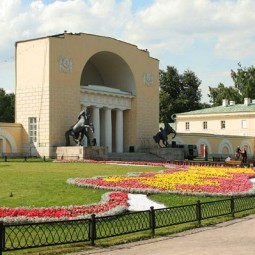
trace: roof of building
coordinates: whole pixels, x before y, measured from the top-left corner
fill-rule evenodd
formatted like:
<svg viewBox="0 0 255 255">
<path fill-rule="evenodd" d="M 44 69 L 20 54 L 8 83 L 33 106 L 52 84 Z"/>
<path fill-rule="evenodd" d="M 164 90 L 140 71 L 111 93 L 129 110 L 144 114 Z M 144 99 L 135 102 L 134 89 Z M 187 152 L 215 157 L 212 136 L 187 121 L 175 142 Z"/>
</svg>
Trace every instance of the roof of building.
<svg viewBox="0 0 255 255">
<path fill-rule="evenodd" d="M 215 107 L 207 108 L 199 110 L 192 111 L 188 112 L 180 113 L 177 115 L 188 115 L 205 114 L 230 113 L 249 112 L 254 112 L 255 114 L 255 102 L 252 101 L 252 103 L 244 104 L 231 104 L 223 105 Z"/>
<path fill-rule="evenodd" d="M 149 53 L 148 49 L 141 49 L 137 46 L 131 43 L 129 43 L 125 41 L 113 38 L 114 37 L 105 36 L 94 34 L 85 33 L 79 32 L 80 33 L 75 33 L 64 31 L 64 33 L 57 34 L 46 36 L 44 36 L 36 38 L 23 40 L 17 41 L 15 43 L 16 48 L 18 44 L 21 43 L 32 41 L 39 40 L 47 38 L 60 38 L 65 39 L 65 37 L 70 36 L 91 36 L 100 38 L 104 38 L 117 41 L 121 43 L 123 43 L 134 47 L 141 51 L 146 53 L 150 57 L 158 61 L 159 61 L 158 59 L 150 56 L 150 51 Z"/>
</svg>

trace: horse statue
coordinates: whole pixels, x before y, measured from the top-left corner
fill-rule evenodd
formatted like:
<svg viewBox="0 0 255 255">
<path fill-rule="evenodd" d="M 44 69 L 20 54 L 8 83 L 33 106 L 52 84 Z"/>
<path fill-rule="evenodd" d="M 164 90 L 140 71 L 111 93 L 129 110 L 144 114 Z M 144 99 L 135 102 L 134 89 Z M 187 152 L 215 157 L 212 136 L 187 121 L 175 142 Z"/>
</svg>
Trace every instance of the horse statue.
<svg viewBox="0 0 255 255">
<path fill-rule="evenodd" d="M 153 137 L 154 141 L 161 147 L 163 146 L 160 145 L 160 141 L 162 141 L 163 145 L 166 147 L 170 146 L 169 145 L 168 140 L 168 135 L 172 133 L 175 135 L 172 138 L 172 139 L 175 138 L 176 134 L 176 131 L 171 127 L 169 123 L 165 122 L 164 125 L 164 130 L 161 126 L 160 129 L 160 131 L 154 136 Z"/>
<path fill-rule="evenodd" d="M 83 144 L 82 142 L 85 134 L 87 140 L 87 145 L 89 146 L 96 145 L 91 142 L 95 139 L 92 139 L 90 133 L 94 133 L 94 128 L 93 124 L 89 122 L 90 116 L 88 109 L 85 110 L 81 111 L 78 117 L 78 121 L 68 129 L 65 133 L 66 142 L 66 146 L 70 146 L 70 136 L 72 136 L 77 146 L 82 146 Z"/>
</svg>

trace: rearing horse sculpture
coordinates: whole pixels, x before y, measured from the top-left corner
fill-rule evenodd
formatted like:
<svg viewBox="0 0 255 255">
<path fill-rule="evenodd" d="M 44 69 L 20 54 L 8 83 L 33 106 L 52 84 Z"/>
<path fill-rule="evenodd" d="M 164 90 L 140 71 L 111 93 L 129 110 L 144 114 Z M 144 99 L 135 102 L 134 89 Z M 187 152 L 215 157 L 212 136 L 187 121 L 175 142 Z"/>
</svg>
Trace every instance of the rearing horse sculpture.
<svg viewBox="0 0 255 255">
<path fill-rule="evenodd" d="M 162 141 L 162 142 L 166 148 L 167 147 L 169 146 L 168 140 L 168 136 L 171 132 L 172 133 L 175 135 L 172 138 L 172 139 L 175 138 L 176 134 L 176 131 L 171 127 L 169 123 L 165 122 L 164 125 L 164 129 L 161 127 L 159 132 L 154 136 L 153 137 L 154 141 L 161 147 L 163 146 L 160 145 L 160 141 Z"/>
<path fill-rule="evenodd" d="M 90 115 L 88 111 L 89 110 L 84 110 L 79 114 L 78 119 L 78 120 L 72 127 L 71 125 L 70 129 L 65 132 L 66 144 L 66 146 L 70 146 L 70 137 L 68 136 L 72 136 L 77 146 L 82 146 L 82 141 L 84 137 L 84 134 L 87 138 L 87 144 L 88 146 L 92 146 L 92 140 L 89 134 L 91 130 L 92 134 L 94 132 L 94 128 L 93 124 L 89 122 Z"/>
</svg>

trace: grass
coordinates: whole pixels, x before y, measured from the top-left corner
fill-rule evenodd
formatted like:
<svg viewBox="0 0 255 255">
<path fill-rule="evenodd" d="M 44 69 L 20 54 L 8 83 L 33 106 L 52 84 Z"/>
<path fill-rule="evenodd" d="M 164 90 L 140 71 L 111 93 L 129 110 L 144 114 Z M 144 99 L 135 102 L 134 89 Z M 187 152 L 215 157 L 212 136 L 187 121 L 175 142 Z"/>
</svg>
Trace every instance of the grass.
<svg viewBox="0 0 255 255">
<path fill-rule="evenodd" d="M 187 195 L 169 194 L 152 194 L 154 195 L 150 195 L 150 199 L 151 199 L 160 203 L 162 203 L 169 207 L 172 206 L 178 206 L 182 205 L 195 204 L 199 199 L 200 201 L 201 202 L 206 202 L 224 199 L 227 197 L 220 196 L 222 197 L 216 196 L 199 196 Z"/>
<path fill-rule="evenodd" d="M 140 166 L 129 166 L 88 163 L 64 163 L 42 162 L 0 162 L 0 206 L 11 207 L 20 207 L 24 206 L 35 207 L 65 206 L 70 205 L 82 205 L 100 202 L 102 194 L 109 191 L 107 190 L 88 188 L 83 188 L 76 186 L 67 184 L 66 181 L 68 178 L 83 177 L 88 177 L 112 175 L 123 175 L 132 172 L 144 172 L 162 170 L 162 167 Z M 183 196 L 171 194 L 155 194 L 150 197 L 155 201 L 163 203 L 167 206 L 173 206 L 194 203 L 198 200 L 205 201 L 210 201 L 220 199 L 217 197 Z"/>
<path fill-rule="evenodd" d="M 82 177 L 88 177 L 114 175 L 123 175 L 132 172 L 145 172 L 162 170 L 162 167 L 140 166 L 130 166 L 86 163 L 64 163 L 42 162 L 29 162 L 22 161 L 18 162 L 0 162 L 0 206 L 13 207 L 19 207 L 23 206 L 38 207 L 77 205 L 96 203 L 100 201 L 102 195 L 109 190 L 87 188 L 83 188 L 72 185 L 68 185 L 65 181 L 69 178 Z M 4 253 L 5 255 L 18 254 L 46 255 L 61 254 L 73 252 L 81 250 L 87 250 L 92 248 L 87 244 L 81 244 L 77 244 L 65 245 L 9 252 Z M 193 196 L 186 196 L 171 194 L 154 194 L 149 197 L 158 202 L 163 203 L 167 206 L 176 206 L 196 203 L 198 199 L 202 202 L 219 200 L 219 197 Z M 97 246 L 107 246 L 122 243 L 141 240 L 150 238 L 150 233 L 147 231 L 97 241 Z M 178 232 L 195 227 L 195 224 L 182 224 L 168 228 L 159 229 L 156 236 L 160 236 Z M 211 221 L 205 221 L 205 224 L 211 224 Z M 216 223 L 220 219 L 215 219 Z"/>
<path fill-rule="evenodd" d="M 115 165 L 84 163 L 63 163 L 41 162 L 0 162 L 0 196 L 1 206 L 12 207 L 28 206 L 35 207 L 63 206 L 70 205 L 79 205 L 99 202 L 103 193 L 108 192 L 105 190 L 86 188 L 82 188 L 77 186 L 69 185 L 65 182 L 68 178 L 83 177 L 90 177 L 102 175 L 109 175 L 124 174 L 131 172 L 152 171 L 162 169 L 158 167 L 154 168 L 150 167 L 125 166 Z"/>
</svg>

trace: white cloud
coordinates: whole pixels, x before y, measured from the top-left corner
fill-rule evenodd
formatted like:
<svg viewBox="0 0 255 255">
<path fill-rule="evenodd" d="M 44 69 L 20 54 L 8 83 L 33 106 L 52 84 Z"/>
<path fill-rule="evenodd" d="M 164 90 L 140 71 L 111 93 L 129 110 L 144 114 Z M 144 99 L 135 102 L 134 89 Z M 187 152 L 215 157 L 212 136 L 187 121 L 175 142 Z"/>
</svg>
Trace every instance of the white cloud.
<svg viewBox="0 0 255 255">
<path fill-rule="evenodd" d="M 1 0 L 0 5 L 0 27 L 2 35 L 0 39 L 0 51 L 1 61 L 14 58 L 14 45 L 15 41 L 62 33 L 66 30 L 75 33 L 82 32 L 112 37 L 123 40 L 149 50 L 152 57 L 158 58 L 161 62 L 161 68 L 167 65 L 173 65 L 182 70 L 189 69 L 195 72 L 204 84 L 215 85 L 222 81 L 222 74 L 227 73 L 239 62 L 244 66 L 252 64 L 255 56 L 255 17 L 252 13 L 255 9 L 255 0 L 163 0 L 145 1 L 141 2 L 146 6 L 137 8 L 137 12 L 132 11 L 133 4 L 138 0 L 77 0 L 53 1 L 32 0 L 26 6 L 22 0 Z"/>
<path fill-rule="evenodd" d="M 136 41 L 140 44 L 148 43 L 148 48 L 160 49 L 163 44 L 163 50 L 167 50 L 171 52 L 184 52 L 195 43 L 204 42 L 208 41 L 208 43 L 214 42 L 215 46 L 212 49 L 216 55 L 233 59 L 237 57 L 237 52 L 244 54 L 251 54 L 250 50 L 254 47 L 252 42 L 255 34 L 255 17 L 252 13 L 255 8 L 255 1 L 251 0 L 233 1 L 223 1 L 197 0 L 190 1 L 182 0 L 157 0 L 154 5 L 145 10 L 140 11 L 132 22 L 130 22 L 127 28 L 126 35 L 130 34 L 132 40 Z M 226 52 L 226 57 L 223 53 Z"/>
</svg>

